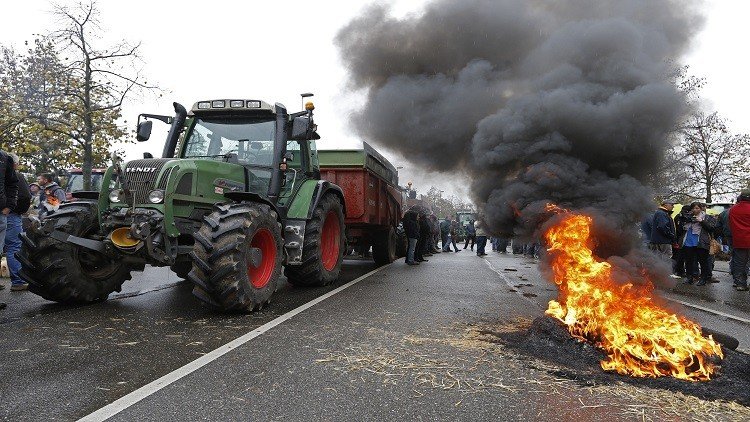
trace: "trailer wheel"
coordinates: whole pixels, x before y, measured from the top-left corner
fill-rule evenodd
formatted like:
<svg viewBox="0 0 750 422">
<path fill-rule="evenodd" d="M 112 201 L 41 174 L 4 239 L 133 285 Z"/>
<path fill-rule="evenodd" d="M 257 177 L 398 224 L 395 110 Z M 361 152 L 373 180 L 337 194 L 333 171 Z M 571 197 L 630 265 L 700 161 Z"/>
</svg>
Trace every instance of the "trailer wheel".
<svg viewBox="0 0 750 422">
<path fill-rule="evenodd" d="M 193 294 L 205 303 L 226 311 L 252 312 L 260 309 L 270 302 L 271 297 L 276 290 L 281 269 L 282 249 L 281 226 L 278 221 L 276 212 L 267 204 L 247 203 L 218 204 L 212 213 L 205 218 L 202 227 L 194 234 L 195 242 L 193 251 L 190 255 L 194 265 L 187 278 L 195 284 Z"/>
<path fill-rule="evenodd" d="M 391 226 L 388 230 L 378 233 L 373 244 L 373 259 L 375 263 L 382 266 L 391 263 L 396 260 L 396 254 L 397 244 L 396 235 L 394 230 Z"/>
<path fill-rule="evenodd" d="M 285 274 L 291 284 L 299 286 L 322 286 L 330 284 L 337 279 L 340 273 L 343 257 L 346 247 L 343 208 L 339 199 L 336 195 L 328 194 L 323 197 L 315 208 L 312 219 L 306 223 L 301 266 L 285 266 Z"/>
<path fill-rule="evenodd" d="M 91 303 L 106 300 L 109 294 L 115 291 L 119 292 L 124 281 L 131 279 L 130 268 L 122 262 L 91 250 L 56 240 L 38 229 L 32 229 L 21 235 L 22 245 L 20 251 L 17 255 L 22 266 L 20 274 L 21 278 L 28 282 L 30 291 L 48 300 L 65 303 Z M 96 204 L 81 201 L 65 205 L 53 213 L 46 215 L 43 222 L 52 220 L 55 230 L 79 237 L 90 237 L 99 231 Z"/>
</svg>

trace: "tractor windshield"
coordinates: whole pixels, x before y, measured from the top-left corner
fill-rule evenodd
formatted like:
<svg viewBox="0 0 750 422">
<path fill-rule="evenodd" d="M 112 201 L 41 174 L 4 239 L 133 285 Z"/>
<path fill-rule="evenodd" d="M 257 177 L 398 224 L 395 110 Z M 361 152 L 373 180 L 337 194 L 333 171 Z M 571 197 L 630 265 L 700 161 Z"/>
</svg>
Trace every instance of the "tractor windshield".
<svg viewBox="0 0 750 422">
<path fill-rule="evenodd" d="M 274 153 L 275 121 L 273 117 L 265 117 L 263 118 L 198 118 L 195 123 L 186 141 L 184 158 L 218 158 L 236 154 L 237 160 L 240 164 L 263 168 L 272 168 Z"/>
</svg>

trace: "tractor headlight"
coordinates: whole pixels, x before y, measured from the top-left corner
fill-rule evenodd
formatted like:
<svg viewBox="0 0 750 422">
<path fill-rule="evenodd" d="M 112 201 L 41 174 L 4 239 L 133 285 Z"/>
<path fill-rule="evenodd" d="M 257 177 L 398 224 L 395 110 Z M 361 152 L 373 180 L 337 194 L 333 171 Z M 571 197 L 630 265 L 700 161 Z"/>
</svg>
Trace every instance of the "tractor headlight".
<svg viewBox="0 0 750 422">
<path fill-rule="evenodd" d="M 110 191 L 109 196 L 109 200 L 110 202 L 117 203 L 122 202 L 123 194 L 122 190 L 118 189 L 115 189 Z"/>
<path fill-rule="evenodd" d="M 162 203 L 164 199 L 164 191 L 162 190 L 154 190 L 149 193 L 148 198 L 149 202 L 156 204 Z"/>
</svg>

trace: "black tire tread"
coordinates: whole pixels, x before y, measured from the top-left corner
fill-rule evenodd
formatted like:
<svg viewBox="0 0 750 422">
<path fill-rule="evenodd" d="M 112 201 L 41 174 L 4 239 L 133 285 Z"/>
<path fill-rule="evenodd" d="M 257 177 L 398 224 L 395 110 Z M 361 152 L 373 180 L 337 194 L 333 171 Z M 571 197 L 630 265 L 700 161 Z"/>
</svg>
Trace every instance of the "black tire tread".
<svg viewBox="0 0 750 422">
<path fill-rule="evenodd" d="M 285 275 L 290 283 L 297 286 L 324 286 L 330 284 L 337 279 L 340 273 L 343 254 L 346 248 L 346 237 L 344 231 L 344 225 L 343 208 L 340 200 L 336 195 L 326 194 L 318 203 L 312 217 L 306 224 L 301 265 L 285 266 Z M 330 271 L 325 270 L 322 264 L 320 249 L 320 238 L 324 219 L 330 210 L 334 210 L 338 214 L 341 231 L 341 240 L 338 261 L 335 267 Z"/>
<path fill-rule="evenodd" d="M 187 278 L 195 284 L 193 294 L 206 304 L 227 311 L 252 312 L 261 309 L 270 302 L 271 296 L 275 292 L 281 271 L 282 251 L 281 226 L 274 211 L 266 204 L 243 202 L 216 205 L 213 212 L 204 218 L 204 224 L 194 236 L 196 240 L 191 254 L 192 266 Z M 268 285 L 261 289 L 256 289 L 251 286 L 245 268 L 245 252 L 249 238 L 260 228 L 268 228 L 275 236 L 277 247 L 277 255 L 275 268 Z"/>
<path fill-rule="evenodd" d="M 20 273 L 21 278 L 28 282 L 30 291 L 48 300 L 64 303 L 92 303 L 106 300 L 109 294 L 115 291 L 120 291 L 124 281 L 131 279 L 130 268 L 120 262 L 109 276 L 99 280 L 92 278 L 83 271 L 74 258 L 74 250 L 76 246 L 58 241 L 38 230 L 31 230 L 22 235 L 22 246 L 17 256 L 22 266 Z M 66 204 L 56 212 L 46 216 L 44 221 L 53 220 L 55 229 L 72 235 L 83 236 L 98 226 L 96 207 L 93 203 L 82 202 L 73 204 Z"/>
</svg>

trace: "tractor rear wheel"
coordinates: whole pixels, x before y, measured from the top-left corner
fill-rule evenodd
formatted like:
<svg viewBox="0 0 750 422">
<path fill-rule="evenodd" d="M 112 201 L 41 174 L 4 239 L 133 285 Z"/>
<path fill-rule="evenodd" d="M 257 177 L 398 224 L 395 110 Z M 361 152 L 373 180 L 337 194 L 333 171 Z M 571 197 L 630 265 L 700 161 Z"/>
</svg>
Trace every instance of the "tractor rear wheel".
<svg viewBox="0 0 750 422">
<path fill-rule="evenodd" d="M 376 264 L 382 266 L 391 263 L 396 260 L 396 251 L 397 247 L 396 243 L 397 241 L 395 231 L 391 226 L 388 230 L 378 233 L 373 244 L 373 259 Z"/>
<path fill-rule="evenodd" d="M 124 281 L 131 279 L 130 268 L 122 262 L 99 253 L 73 244 L 62 242 L 51 237 L 38 229 L 32 229 L 21 235 L 22 247 L 17 255 L 22 266 L 20 277 L 29 283 L 29 290 L 48 300 L 65 303 L 91 303 L 106 300 L 109 294 L 115 291 L 119 292 Z M 52 220 L 55 230 L 79 237 L 89 238 L 97 233 L 99 229 L 96 204 L 84 202 L 62 205 L 57 211 L 44 217 L 43 223 Z"/>
<path fill-rule="evenodd" d="M 278 221 L 277 214 L 269 205 L 256 203 L 233 203 L 217 205 L 212 213 L 205 218 L 202 226 L 195 236 L 195 243 L 191 257 L 194 265 L 187 278 L 195 284 L 193 294 L 204 302 L 227 311 L 251 312 L 260 309 L 270 302 L 271 297 L 276 290 L 282 263 L 282 249 L 281 226 Z"/>
<path fill-rule="evenodd" d="M 299 286 L 322 286 L 330 284 L 337 279 L 340 273 L 343 256 L 346 246 L 343 209 L 340 199 L 336 195 L 328 194 L 321 199 L 315 209 L 312 218 L 306 225 L 303 245 L 302 264 L 298 266 L 285 266 L 285 274 L 291 284 Z"/>
</svg>

